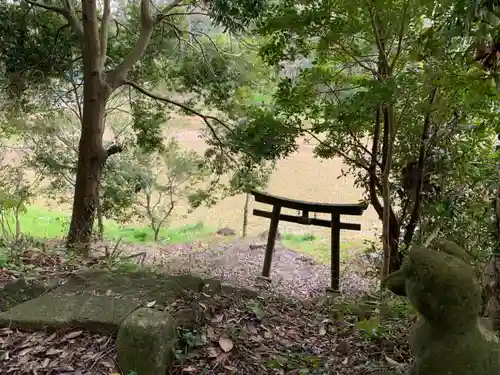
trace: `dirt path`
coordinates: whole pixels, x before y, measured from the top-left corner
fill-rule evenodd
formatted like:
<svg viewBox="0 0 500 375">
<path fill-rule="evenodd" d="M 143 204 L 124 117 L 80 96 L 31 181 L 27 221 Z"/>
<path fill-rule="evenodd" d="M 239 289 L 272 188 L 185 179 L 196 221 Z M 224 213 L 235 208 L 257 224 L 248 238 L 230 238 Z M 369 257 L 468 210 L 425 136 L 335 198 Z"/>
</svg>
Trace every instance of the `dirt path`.
<svg viewBox="0 0 500 375">
<path fill-rule="evenodd" d="M 263 289 L 281 294 L 302 299 L 306 299 L 325 294 L 326 289 L 330 284 L 330 265 L 320 264 L 308 256 L 284 247 L 281 243 L 277 243 L 273 259 L 270 285 L 259 279 L 263 265 L 265 244 L 258 238 L 247 238 L 227 242 L 207 244 L 202 242 L 198 242 L 160 247 L 128 247 L 127 252 L 143 251 L 147 253 L 145 262 L 158 266 L 165 272 L 172 274 L 189 273 L 209 278 L 213 277 L 231 285 L 258 290 Z M 363 276 L 352 267 L 344 263 L 341 278 L 341 290 L 343 295 L 355 295 L 368 291 L 374 286 L 373 281 Z"/>
</svg>

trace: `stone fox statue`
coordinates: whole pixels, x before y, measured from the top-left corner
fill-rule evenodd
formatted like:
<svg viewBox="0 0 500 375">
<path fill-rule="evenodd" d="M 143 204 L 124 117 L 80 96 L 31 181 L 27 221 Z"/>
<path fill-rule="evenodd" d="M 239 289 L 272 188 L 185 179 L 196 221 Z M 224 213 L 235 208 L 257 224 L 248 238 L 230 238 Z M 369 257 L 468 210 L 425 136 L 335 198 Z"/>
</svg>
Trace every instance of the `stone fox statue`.
<svg viewBox="0 0 500 375">
<path fill-rule="evenodd" d="M 410 375 L 500 375 L 500 345 L 485 338 L 479 326 L 479 316 L 481 309 L 481 288 L 470 262 L 470 255 L 454 243 L 442 240 L 435 249 L 414 246 L 410 250 L 400 270 L 389 275 L 385 283 L 388 288 L 397 294 L 406 296 L 421 316 L 412 328 L 409 340 L 410 347 L 415 358 Z"/>
</svg>

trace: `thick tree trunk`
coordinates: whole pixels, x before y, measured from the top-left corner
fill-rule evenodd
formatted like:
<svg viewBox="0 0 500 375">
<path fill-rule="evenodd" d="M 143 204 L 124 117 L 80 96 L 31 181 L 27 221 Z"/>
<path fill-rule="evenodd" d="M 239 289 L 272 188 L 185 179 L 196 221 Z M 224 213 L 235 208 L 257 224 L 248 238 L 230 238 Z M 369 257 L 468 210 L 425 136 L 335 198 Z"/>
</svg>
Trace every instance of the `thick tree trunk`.
<svg viewBox="0 0 500 375">
<path fill-rule="evenodd" d="M 106 99 L 103 97 L 96 100 L 86 100 L 84 107 L 82 129 L 79 147 L 76 181 L 71 222 L 67 240 L 69 247 L 78 244 L 85 248 L 90 244 L 94 220 L 99 197 L 99 192 L 100 182 L 106 157 L 106 152 L 103 147 L 102 141 L 103 131 L 104 110 Z"/>
<path fill-rule="evenodd" d="M 107 40 L 104 38 L 100 44 L 99 25 L 97 14 L 97 5 L 95 0 L 82 0 L 83 41 L 83 76 L 84 80 L 83 97 L 83 112 L 81 128 L 81 135 L 79 145 L 76 181 L 71 222 L 67 240 L 68 246 L 74 247 L 78 244 L 77 249 L 82 255 L 87 255 L 89 249 L 96 209 L 98 204 L 100 182 L 107 154 L 103 147 L 104 118 L 106 104 L 111 90 L 103 75 L 103 71 Z M 109 3 L 105 7 L 109 9 Z M 106 31 L 105 27 L 100 31 Z"/>
</svg>

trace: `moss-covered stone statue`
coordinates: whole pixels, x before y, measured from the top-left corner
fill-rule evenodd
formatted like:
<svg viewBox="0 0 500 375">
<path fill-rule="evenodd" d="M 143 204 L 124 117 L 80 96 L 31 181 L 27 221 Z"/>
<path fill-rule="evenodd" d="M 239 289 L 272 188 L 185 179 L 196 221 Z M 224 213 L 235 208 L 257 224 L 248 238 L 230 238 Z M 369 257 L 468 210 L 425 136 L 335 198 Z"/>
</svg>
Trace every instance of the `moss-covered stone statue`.
<svg viewBox="0 0 500 375">
<path fill-rule="evenodd" d="M 481 330 L 478 321 L 481 308 L 481 288 L 470 262 L 470 255 L 454 243 L 442 240 L 435 249 L 413 246 L 400 269 L 387 277 L 386 286 L 397 294 L 407 296 L 414 307 L 420 314 L 420 319 L 415 324 L 410 335 L 410 346 L 415 359 L 410 375 L 500 375 L 500 345 L 487 339 Z"/>
</svg>

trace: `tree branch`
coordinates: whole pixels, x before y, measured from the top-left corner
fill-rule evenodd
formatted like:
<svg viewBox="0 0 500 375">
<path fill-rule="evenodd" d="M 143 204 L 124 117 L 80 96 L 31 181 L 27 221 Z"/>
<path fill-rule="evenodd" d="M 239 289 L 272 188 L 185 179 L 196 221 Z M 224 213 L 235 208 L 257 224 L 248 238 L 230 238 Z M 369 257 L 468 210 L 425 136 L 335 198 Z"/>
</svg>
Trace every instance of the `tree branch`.
<svg viewBox="0 0 500 375">
<path fill-rule="evenodd" d="M 152 16 L 150 0 L 141 0 L 141 12 L 140 16 L 141 22 L 139 36 L 134 46 L 123 59 L 121 63 L 109 73 L 110 83 L 113 89 L 115 89 L 121 85 L 127 74 L 142 56 L 144 53 L 148 45 L 154 29 L 155 21 Z"/>
<path fill-rule="evenodd" d="M 172 3 L 166 6 L 162 10 L 156 17 L 155 19 L 156 23 L 159 23 L 164 19 L 169 16 L 174 16 L 178 14 L 169 14 L 170 11 L 181 4 L 183 0 L 174 0 Z"/>
<path fill-rule="evenodd" d="M 423 126 L 419 153 L 418 168 L 418 172 L 419 174 L 416 188 L 415 189 L 415 200 L 411 216 L 405 231 L 403 242 L 408 247 L 413 239 L 413 235 L 415 231 L 420 214 L 422 197 L 422 190 L 424 174 L 427 144 L 429 136 L 430 120 L 432 109 L 437 93 L 437 87 L 434 87 L 431 92 L 429 99 L 428 107 Z"/>
<path fill-rule="evenodd" d="M 103 71 L 106 62 L 107 56 L 108 42 L 108 38 L 109 24 L 111 20 L 110 4 L 110 0 L 104 0 L 103 9 L 103 13 L 101 22 L 101 26 L 99 31 L 100 45 L 100 55 L 101 60 L 100 64 L 101 64 L 100 70 Z"/>
<path fill-rule="evenodd" d="M 396 64 L 402 49 L 402 44 L 405 27 L 407 22 L 406 19 L 408 9 L 409 5 L 409 0 L 405 2 L 405 4 L 403 12 L 403 16 L 401 22 L 401 28 L 400 30 L 398 44 L 395 56 L 390 66 L 390 71 L 394 71 L 393 70 Z"/>
<path fill-rule="evenodd" d="M 58 13 L 66 17 L 66 9 L 62 7 L 58 7 L 37 2 L 36 1 L 26 0 L 27 3 L 33 6 L 34 6 L 50 11 Z"/>
<path fill-rule="evenodd" d="M 387 68 L 389 67 L 387 56 L 384 45 L 383 38 L 380 33 L 378 22 L 379 22 L 377 15 L 376 15 L 372 6 L 374 6 L 374 2 L 373 0 L 368 4 L 368 8 L 370 16 L 373 32 L 375 37 L 375 41 L 381 58 L 381 61 L 386 69 L 384 69 L 386 74 L 388 74 Z"/>
<path fill-rule="evenodd" d="M 106 156 L 109 157 L 115 154 L 120 153 L 123 151 L 123 147 L 122 146 L 117 144 L 114 144 L 110 146 L 104 151 L 106 152 Z"/>
<path fill-rule="evenodd" d="M 155 25 L 157 24 L 167 16 L 168 12 L 180 4 L 184 0 L 175 0 L 164 8 L 160 14 L 153 18 L 151 8 L 151 0 L 141 0 L 141 23 L 139 35 L 137 42 L 116 68 L 111 71 L 109 75 L 112 88 L 115 89 L 124 83 L 126 75 L 143 55 L 146 50 L 154 30 Z"/>
<path fill-rule="evenodd" d="M 84 38 L 82 26 L 78 20 L 75 12 L 70 1 L 71 0 L 64 0 L 65 7 L 58 7 L 30 0 L 25 0 L 28 4 L 50 11 L 57 13 L 65 17 L 72 29 L 75 34 L 78 38 L 80 42 L 83 42 Z"/>
<path fill-rule="evenodd" d="M 73 31 L 80 41 L 83 43 L 84 39 L 84 35 L 83 28 L 82 24 L 80 23 L 78 19 L 75 11 L 71 2 L 71 0 L 64 0 L 65 6 L 65 7 L 67 13 L 66 17 Z"/>
<path fill-rule="evenodd" d="M 219 119 L 213 116 L 203 114 L 193 109 L 188 106 L 176 101 L 160 96 L 149 91 L 132 81 L 128 80 L 124 80 L 122 84 L 128 85 L 132 87 L 141 93 L 153 99 L 169 104 L 173 105 L 201 118 L 207 126 L 212 134 L 219 144 L 223 144 L 222 140 L 218 136 L 214 128 L 210 122 L 210 120 L 214 121 L 220 124 L 228 130 L 233 131 L 230 127 L 224 123 Z"/>
</svg>

